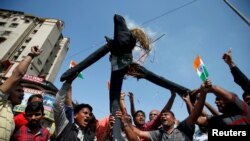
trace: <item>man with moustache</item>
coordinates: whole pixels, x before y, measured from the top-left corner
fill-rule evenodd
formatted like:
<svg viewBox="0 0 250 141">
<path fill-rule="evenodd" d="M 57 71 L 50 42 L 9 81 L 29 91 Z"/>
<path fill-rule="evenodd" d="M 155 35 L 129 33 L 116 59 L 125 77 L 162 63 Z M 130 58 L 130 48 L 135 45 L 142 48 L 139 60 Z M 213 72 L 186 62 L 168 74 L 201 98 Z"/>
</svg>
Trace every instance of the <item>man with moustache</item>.
<svg viewBox="0 0 250 141">
<path fill-rule="evenodd" d="M 33 46 L 32 48 L 31 46 L 31 51 L 16 67 L 13 71 L 11 76 L 0 86 L 0 136 L 0 141 L 5 141 L 9 140 L 14 130 L 15 126 L 15 124 L 13 118 L 13 114 L 12 110 L 13 106 L 20 104 L 23 98 L 24 94 L 23 88 L 20 82 L 20 81 L 25 74 L 33 58 L 39 55 L 39 54 L 43 51 L 38 48 L 38 46 Z"/>
<path fill-rule="evenodd" d="M 41 121 L 43 118 L 45 114 L 44 115 L 44 110 L 43 103 L 41 102 L 32 102 L 28 104 L 25 110 L 25 116 L 28 122 L 27 124 L 21 126 L 13 135 L 13 140 L 18 141 L 37 141 L 35 140 L 44 141 L 48 141 L 50 138 L 50 134 L 47 128 L 42 127 L 41 125 Z"/>
</svg>

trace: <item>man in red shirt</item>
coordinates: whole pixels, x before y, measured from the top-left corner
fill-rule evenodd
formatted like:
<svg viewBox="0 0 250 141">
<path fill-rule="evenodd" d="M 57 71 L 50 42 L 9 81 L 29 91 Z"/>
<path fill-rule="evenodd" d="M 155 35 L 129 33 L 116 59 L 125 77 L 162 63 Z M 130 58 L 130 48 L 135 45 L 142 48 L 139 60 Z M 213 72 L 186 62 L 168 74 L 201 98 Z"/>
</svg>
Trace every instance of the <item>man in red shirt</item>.
<svg viewBox="0 0 250 141">
<path fill-rule="evenodd" d="M 15 126 L 16 131 L 18 129 L 23 125 L 27 124 L 28 122 L 26 118 L 25 117 L 25 112 L 21 112 L 23 113 L 20 113 L 14 116 Z M 32 102 L 43 102 L 43 96 L 40 94 L 34 94 L 30 96 L 27 102 L 27 105 Z"/>
<path fill-rule="evenodd" d="M 48 129 L 42 127 L 40 123 L 44 116 L 44 110 L 43 103 L 41 102 L 32 102 L 28 104 L 25 110 L 25 116 L 28 122 L 27 124 L 21 126 L 13 135 L 13 139 L 16 141 L 46 141 L 50 139 L 50 134 L 48 130 Z"/>
</svg>

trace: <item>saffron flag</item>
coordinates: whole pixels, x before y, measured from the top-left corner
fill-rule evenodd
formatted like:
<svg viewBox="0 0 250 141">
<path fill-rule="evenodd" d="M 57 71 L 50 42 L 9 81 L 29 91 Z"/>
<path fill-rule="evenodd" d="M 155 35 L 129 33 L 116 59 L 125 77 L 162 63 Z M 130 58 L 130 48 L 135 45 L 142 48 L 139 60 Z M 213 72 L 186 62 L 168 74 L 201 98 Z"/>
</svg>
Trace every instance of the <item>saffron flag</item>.
<svg viewBox="0 0 250 141">
<path fill-rule="evenodd" d="M 198 75 L 202 80 L 203 81 L 205 81 L 208 77 L 209 75 L 207 70 L 200 56 L 198 55 L 195 59 L 193 64 L 194 68 Z"/>
<path fill-rule="evenodd" d="M 77 64 L 75 61 L 71 60 L 70 62 L 70 66 L 68 67 L 72 68 L 76 66 Z M 84 79 L 82 72 L 80 72 L 77 77 L 82 78 L 80 79 Z"/>
</svg>

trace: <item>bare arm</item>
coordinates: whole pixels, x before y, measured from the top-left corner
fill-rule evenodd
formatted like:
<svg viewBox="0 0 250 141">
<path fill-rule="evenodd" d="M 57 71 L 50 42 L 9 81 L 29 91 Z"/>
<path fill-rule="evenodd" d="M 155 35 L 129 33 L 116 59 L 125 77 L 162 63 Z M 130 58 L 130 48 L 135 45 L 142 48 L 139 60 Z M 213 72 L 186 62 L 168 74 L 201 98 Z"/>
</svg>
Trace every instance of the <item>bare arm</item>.
<svg viewBox="0 0 250 141">
<path fill-rule="evenodd" d="M 164 107 L 161 112 L 166 111 L 172 110 L 171 109 L 176 96 L 176 94 L 175 90 L 171 90 L 171 96 L 167 103 Z"/>
<path fill-rule="evenodd" d="M 129 124 L 129 126 L 137 136 L 138 136 L 142 139 L 148 140 L 152 139 L 150 137 L 150 133 L 147 131 L 142 131 L 138 129 L 131 124 Z"/>
<path fill-rule="evenodd" d="M 0 86 L 0 90 L 4 93 L 8 93 L 12 88 L 16 86 L 25 74 L 26 73 L 29 66 L 33 58 L 39 55 L 43 51 L 39 49 L 38 50 L 38 46 L 35 46 L 31 47 L 31 53 L 27 54 L 29 55 L 25 57 L 16 67 L 13 71 L 11 76 Z"/>
<path fill-rule="evenodd" d="M 210 81 L 207 80 L 201 85 L 200 90 L 200 96 L 197 103 L 194 108 L 190 115 L 188 116 L 187 120 L 187 124 L 191 126 L 194 125 L 201 114 L 204 106 L 207 93 L 208 89 L 206 88 L 211 87 L 211 85 Z"/>
<path fill-rule="evenodd" d="M 183 94 L 183 99 L 186 104 L 187 110 L 189 114 L 192 112 L 193 108 L 193 106 L 190 100 L 190 97 L 188 93 L 185 97 Z"/>
<path fill-rule="evenodd" d="M 215 116 L 220 115 L 220 112 L 217 110 L 211 105 L 207 102 L 206 101 L 205 105 L 211 113 Z"/>
<path fill-rule="evenodd" d="M 157 119 L 151 120 L 148 124 L 147 122 L 147 127 L 146 127 L 148 131 L 152 130 L 156 130 L 161 124 L 161 123 L 160 119 L 161 115 L 160 113 L 156 118 Z M 161 113 L 165 111 L 170 111 L 171 109 L 176 96 L 176 94 L 175 90 L 171 90 L 171 96 L 166 104 L 162 110 Z"/>
<path fill-rule="evenodd" d="M 116 115 L 120 118 L 121 118 L 122 127 L 125 133 L 128 140 L 131 141 L 139 141 L 139 139 L 136 133 L 132 130 L 131 126 L 131 122 L 130 121 L 127 117 L 127 115 L 120 113 L 120 115 Z M 119 114 L 119 111 L 116 113 Z"/>
<path fill-rule="evenodd" d="M 221 98 L 223 100 L 227 102 L 234 102 L 234 100 L 233 96 L 234 98 L 233 94 L 222 88 L 218 86 L 212 85 L 210 89 L 210 91 L 216 95 L 216 96 Z"/>
<path fill-rule="evenodd" d="M 127 112 L 125 102 L 125 94 L 126 93 L 122 92 L 120 98 L 120 107 L 123 114 L 127 115 Z"/>
</svg>

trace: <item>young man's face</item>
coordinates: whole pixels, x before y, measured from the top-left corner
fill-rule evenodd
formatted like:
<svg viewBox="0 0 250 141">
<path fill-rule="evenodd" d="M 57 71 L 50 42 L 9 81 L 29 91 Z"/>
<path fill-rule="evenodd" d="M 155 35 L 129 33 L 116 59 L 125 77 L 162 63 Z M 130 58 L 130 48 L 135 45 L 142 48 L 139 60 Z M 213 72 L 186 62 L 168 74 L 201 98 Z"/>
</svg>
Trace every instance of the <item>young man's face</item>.
<svg viewBox="0 0 250 141">
<path fill-rule="evenodd" d="M 43 119 L 43 115 L 42 110 L 38 110 L 40 111 L 36 111 L 28 112 L 30 111 L 25 112 L 26 119 L 27 119 L 29 124 L 32 125 L 36 125 L 34 126 L 40 125 L 40 121 Z"/>
<path fill-rule="evenodd" d="M 138 112 L 135 117 L 135 120 L 134 121 L 136 125 L 144 125 L 145 123 L 145 116 L 142 112 Z"/>
<path fill-rule="evenodd" d="M 11 104 L 15 105 L 21 104 L 22 101 L 24 96 L 24 91 L 22 86 L 20 85 L 19 85 L 15 87 L 10 91 L 10 95 L 9 100 L 13 103 Z"/>
<path fill-rule="evenodd" d="M 87 127 L 88 124 L 91 116 L 92 114 L 89 108 L 82 108 L 77 114 L 76 112 L 74 119 L 75 117 L 75 122 L 81 127 Z"/>
<path fill-rule="evenodd" d="M 215 103 L 217 106 L 219 112 L 224 113 L 225 112 L 225 108 L 226 104 L 220 97 L 216 97 L 215 102 Z"/>
</svg>

